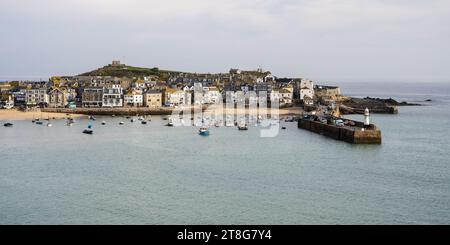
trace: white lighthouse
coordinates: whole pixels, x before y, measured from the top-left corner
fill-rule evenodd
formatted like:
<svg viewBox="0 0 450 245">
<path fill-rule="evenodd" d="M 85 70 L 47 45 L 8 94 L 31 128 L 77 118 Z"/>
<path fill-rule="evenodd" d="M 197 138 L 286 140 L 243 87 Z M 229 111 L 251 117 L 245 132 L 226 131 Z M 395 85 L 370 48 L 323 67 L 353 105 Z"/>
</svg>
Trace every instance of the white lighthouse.
<svg viewBox="0 0 450 245">
<path fill-rule="evenodd" d="M 366 108 L 364 114 L 364 126 L 367 128 L 370 124 L 370 113 L 368 108 Z"/>
</svg>

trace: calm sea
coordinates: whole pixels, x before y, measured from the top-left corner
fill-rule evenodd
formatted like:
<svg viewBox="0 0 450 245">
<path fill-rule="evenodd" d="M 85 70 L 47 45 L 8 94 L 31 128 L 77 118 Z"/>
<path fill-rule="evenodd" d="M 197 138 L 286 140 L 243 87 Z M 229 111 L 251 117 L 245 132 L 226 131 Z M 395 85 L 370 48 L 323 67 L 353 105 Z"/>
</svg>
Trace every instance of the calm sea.
<svg viewBox="0 0 450 245">
<path fill-rule="evenodd" d="M 245 132 L 232 128 L 212 128 L 210 137 L 199 137 L 196 128 L 183 127 L 167 128 L 161 117 L 153 117 L 151 124 L 143 125 L 119 118 L 99 118 L 94 125 L 95 135 L 84 135 L 80 132 L 88 125 L 87 119 L 81 119 L 72 127 L 66 127 L 64 121 L 54 121 L 52 128 L 33 124 L 29 121 L 16 121 L 13 128 L 0 127 L 0 224 L 450 224 L 450 88 L 448 84 L 355 83 L 342 85 L 343 91 L 348 95 L 391 97 L 420 103 L 427 99 L 434 100 L 421 107 L 401 107 L 399 115 L 373 115 L 372 119 L 383 131 L 383 145 L 353 145 L 333 140 L 297 128 L 295 123 L 283 123 L 287 128 L 274 138 L 259 138 L 259 128 L 252 127 Z M 98 125 L 101 120 L 108 121 L 106 126 Z M 120 120 L 127 122 L 122 126 L 117 125 Z M 349 116 L 361 120 L 361 116 Z"/>
</svg>

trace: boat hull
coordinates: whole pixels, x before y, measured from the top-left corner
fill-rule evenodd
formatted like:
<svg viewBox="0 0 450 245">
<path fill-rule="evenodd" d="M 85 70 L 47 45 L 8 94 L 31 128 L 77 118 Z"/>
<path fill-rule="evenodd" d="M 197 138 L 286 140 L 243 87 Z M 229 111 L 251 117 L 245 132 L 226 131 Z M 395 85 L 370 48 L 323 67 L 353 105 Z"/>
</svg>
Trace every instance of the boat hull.
<svg viewBox="0 0 450 245">
<path fill-rule="evenodd" d="M 209 136 L 210 135 L 209 131 L 201 131 L 198 133 L 202 136 Z"/>
</svg>

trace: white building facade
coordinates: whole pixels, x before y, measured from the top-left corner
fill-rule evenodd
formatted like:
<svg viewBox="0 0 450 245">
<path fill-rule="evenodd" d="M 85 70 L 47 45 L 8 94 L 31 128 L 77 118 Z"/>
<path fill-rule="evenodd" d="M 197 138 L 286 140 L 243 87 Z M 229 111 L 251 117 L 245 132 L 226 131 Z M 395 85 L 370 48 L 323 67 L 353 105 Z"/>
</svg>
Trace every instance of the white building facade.
<svg viewBox="0 0 450 245">
<path fill-rule="evenodd" d="M 312 81 L 304 79 L 302 79 L 300 85 L 300 100 L 304 100 L 305 98 L 306 97 L 310 99 L 314 98 L 314 86 Z"/>
<path fill-rule="evenodd" d="M 28 89 L 26 92 L 26 105 L 29 106 L 34 106 L 48 104 L 49 102 L 49 96 L 46 89 L 38 88 L 40 89 Z"/>
<path fill-rule="evenodd" d="M 110 87 L 106 88 L 103 89 L 103 102 L 102 106 L 105 107 L 123 107 L 123 97 L 122 99 L 123 93 L 123 89 L 120 85 L 116 84 L 114 84 Z"/>
</svg>

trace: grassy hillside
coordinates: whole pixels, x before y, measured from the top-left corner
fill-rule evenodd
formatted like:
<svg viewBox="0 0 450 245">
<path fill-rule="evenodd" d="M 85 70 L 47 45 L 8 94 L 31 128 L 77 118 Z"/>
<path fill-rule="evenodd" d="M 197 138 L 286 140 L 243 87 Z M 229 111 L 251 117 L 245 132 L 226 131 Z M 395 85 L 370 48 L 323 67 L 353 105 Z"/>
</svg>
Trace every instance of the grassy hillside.
<svg viewBox="0 0 450 245">
<path fill-rule="evenodd" d="M 157 76 L 161 78 L 169 76 L 169 74 L 176 74 L 182 72 L 172 71 L 161 70 L 158 68 L 146 68 L 127 66 L 124 65 L 120 66 L 113 66 L 109 65 L 104 67 L 103 67 L 96 70 L 81 74 L 79 76 L 101 76 L 124 77 L 136 77 L 153 76 Z"/>
</svg>

